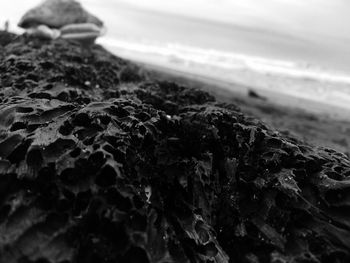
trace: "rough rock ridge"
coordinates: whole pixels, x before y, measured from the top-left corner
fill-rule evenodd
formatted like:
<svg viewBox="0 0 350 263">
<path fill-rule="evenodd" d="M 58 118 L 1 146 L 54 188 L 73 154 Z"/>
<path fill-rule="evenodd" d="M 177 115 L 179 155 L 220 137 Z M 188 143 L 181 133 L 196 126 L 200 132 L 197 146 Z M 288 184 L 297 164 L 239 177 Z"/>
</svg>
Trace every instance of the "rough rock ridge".
<svg viewBox="0 0 350 263">
<path fill-rule="evenodd" d="M 112 55 L 96 44 L 89 54 L 78 45 L 61 40 L 52 42 L 0 34 L 0 262 L 51 263 L 85 262 L 276 262 L 350 262 L 350 161 L 344 155 L 329 149 L 316 148 L 280 134 L 254 119 L 243 115 L 235 105 L 222 104 L 205 92 L 180 86 L 174 83 L 153 81 L 136 66 Z"/>
</svg>

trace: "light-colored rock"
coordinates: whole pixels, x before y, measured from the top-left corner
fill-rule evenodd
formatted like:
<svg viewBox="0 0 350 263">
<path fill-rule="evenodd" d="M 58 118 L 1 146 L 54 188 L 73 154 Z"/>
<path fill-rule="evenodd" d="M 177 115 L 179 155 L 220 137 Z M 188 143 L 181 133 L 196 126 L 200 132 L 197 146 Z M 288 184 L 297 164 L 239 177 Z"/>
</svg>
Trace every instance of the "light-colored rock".
<svg viewBox="0 0 350 263">
<path fill-rule="evenodd" d="M 55 39 L 59 37 L 61 33 L 60 32 L 60 31 L 56 29 L 52 29 L 45 25 L 38 25 L 40 26 L 30 28 L 26 30 L 26 34 L 32 36 L 44 39 Z"/>
<path fill-rule="evenodd" d="M 104 34 L 105 28 L 103 27 L 98 27 L 97 25 L 89 23 L 84 23 L 82 24 L 72 24 L 65 26 L 60 29 L 61 37 L 61 38 L 66 39 L 77 41 L 86 46 L 93 44 L 98 37 Z"/>
<path fill-rule="evenodd" d="M 40 25 L 45 25 L 51 28 L 60 28 L 69 24 L 73 24 L 88 23 L 94 24 L 99 27 L 104 26 L 102 21 L 85 10 L 80 3 L 74 0 L 46 0 L 38 6 L 30 10 L 23 16 L 18 25 L 23 28 L 34 28 Z"/>
<path fill-rule="evenodd" d="M 90 32 L 94 32 L 100 34 L 102 34 L 103 30 L 103 28 L 91 23 L 82 23 L 80 24 L 70 24 L 60 28 L 62 35 L 67 34 L 79 33 Z"/>
</svg>

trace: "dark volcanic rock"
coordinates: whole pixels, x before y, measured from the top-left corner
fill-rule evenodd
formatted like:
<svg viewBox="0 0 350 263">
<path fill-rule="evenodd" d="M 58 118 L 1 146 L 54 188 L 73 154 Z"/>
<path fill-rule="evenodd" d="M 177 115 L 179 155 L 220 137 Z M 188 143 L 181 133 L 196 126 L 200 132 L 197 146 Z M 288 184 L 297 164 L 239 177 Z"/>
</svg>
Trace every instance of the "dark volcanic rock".
<svg viewBox="0 0 350 263">
<path fill-rule="evenodd" d="M 150 81 L 139 68 L 113 56 L 97 45 L 88 53 L 75 44 L 62 41 L 46 42 L 20 37 L 2 47 L 0 56 L 0 262 L 235 262 L 350 262 L 350 162 L 344 155 L 328 149 L 316 149 L 293 138 L 284 137 L 255 120 L 243 116 L 235 106 L 217 103 L 208 93 L 179 86 L 174 83 Z"/>
</svg>

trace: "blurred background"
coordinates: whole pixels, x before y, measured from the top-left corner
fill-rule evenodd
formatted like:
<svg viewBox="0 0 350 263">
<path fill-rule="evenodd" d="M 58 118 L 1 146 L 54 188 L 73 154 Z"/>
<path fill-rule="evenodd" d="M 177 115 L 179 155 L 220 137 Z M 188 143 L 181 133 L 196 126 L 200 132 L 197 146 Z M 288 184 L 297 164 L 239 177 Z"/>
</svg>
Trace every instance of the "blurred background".
<svg viewBox="0 0 350 263">
<path fill-rule="evenodd" d="M 333 106 L 350 109 L 350 32 L 349 21 L 350 2 L 346 0 L 178 0 L 174 1 L 154 0 L 81 0 L 82 5 L 103 20 L 108 30 L 106 35 L 97 41 L 119 56 L 137 61 L 199 76 L 252 87 L 258 90 L 267 90 L 282 93 L 297 98 L 310 100 Z M 22 32 L 15 26 L 22 15 L 30 8 L 41 2 L 40 0 L 13 0 L 0 3 L 0 26 L 9 20 L 11 31 Z"/>
</svg>

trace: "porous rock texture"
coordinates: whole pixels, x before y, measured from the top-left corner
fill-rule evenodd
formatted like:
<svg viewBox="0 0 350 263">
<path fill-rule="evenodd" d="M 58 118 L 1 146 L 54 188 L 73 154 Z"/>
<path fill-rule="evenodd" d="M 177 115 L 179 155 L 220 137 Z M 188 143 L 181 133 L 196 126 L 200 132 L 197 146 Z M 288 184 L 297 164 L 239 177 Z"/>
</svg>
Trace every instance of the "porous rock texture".
<svg viewBox="0 0 350 263">
<path fill-rule="evenodd" d="M 258 120 L 244 116 L 235 105 L 222 104 L 205 92 L 180 86 L 174 83 L 151 80 L 136 66 L 112 55 L 96 44 L 89 53 L 78 45 L 61 40 L 52 42 L 3 34 L 0 40 L 0 262 L 48 263 L 91 262 L 242 262 L 250 263 L 267 262 L 350 262 L 350 161 L 344 155 L 329 149 L 315 148 L 270 129 Z"/>
</svg>

